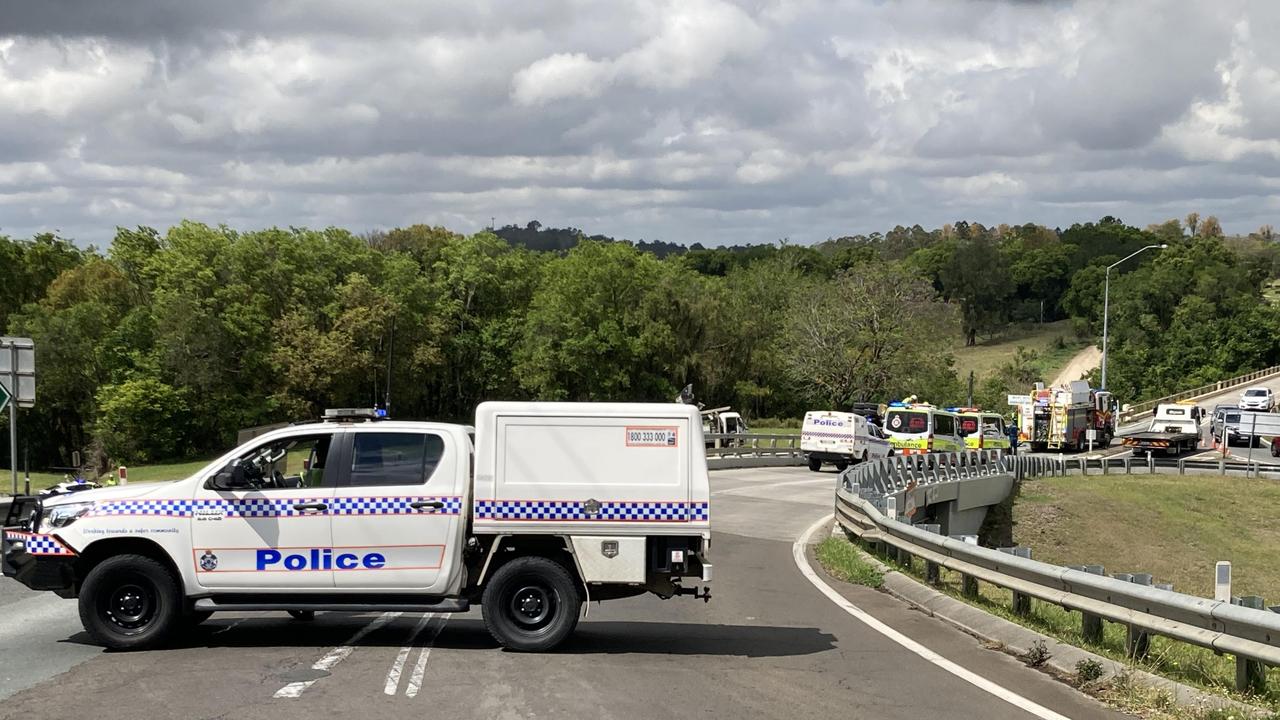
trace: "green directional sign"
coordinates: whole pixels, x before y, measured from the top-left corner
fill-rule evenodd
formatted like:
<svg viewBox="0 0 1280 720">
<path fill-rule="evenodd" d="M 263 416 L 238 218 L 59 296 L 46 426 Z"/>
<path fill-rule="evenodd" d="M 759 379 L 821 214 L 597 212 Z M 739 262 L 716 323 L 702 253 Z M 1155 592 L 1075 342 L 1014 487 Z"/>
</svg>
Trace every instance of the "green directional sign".
<svg viewBox="0 0 1280 720">
<path fill-rule="evenodd" d="M 3 383 L 0 383 L 0 411 L 3 411 L 7 406 L 11 399 L 11 395 Z"/>
</svg>

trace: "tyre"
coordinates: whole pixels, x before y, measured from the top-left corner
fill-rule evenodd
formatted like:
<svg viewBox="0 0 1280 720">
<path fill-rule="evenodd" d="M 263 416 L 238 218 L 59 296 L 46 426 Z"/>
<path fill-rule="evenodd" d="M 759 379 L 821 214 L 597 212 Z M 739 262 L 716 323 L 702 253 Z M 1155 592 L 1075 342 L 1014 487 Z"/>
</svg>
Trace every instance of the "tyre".
<svg viewBox="0 0 1280 720">
<path fill-rule="evenodd" d="M 864 450 L 861 456 L 860 462 L 866 464 L 869 460 L 869 450 Z"/>
<path fill-rule="evenodd" d="M 139 555 L 120 555 L 103 561 L 89 572 L 82 585 L 79 597 L 79 613 L 85 629 L 94 640 L 110 649 L 135 650 L 155 647 L 167 641 L 180 625 L 183 617 L 182 595 L 178 583 L 165 566 L 153 559 Z"/>
<path fill-rule="evenodd" d="M 845 471 L 848 467 L 849 463 L 843 460 L 835 462 L 835 467 L 837 472 L 841 472 Z"/>
<path fill-rule="evenodd" d="M 822 465 L 822 461 L 818 459 L 814 458 L 808 458 L 808 467 L 810 471 L 817 472 L 821 470 Z"/>
<path fill-rule="evenodd" d="M 312 621 L 315 617 L 315 611 L 311 610 L 289 610 L 288 613 L 295 621 Z"/>
<path fill-rule="evenodd" d="M 484 624 L 496 641 L 508 649 L 523 652 L 539 652 L 553 649 L 567 639 L 576 627 L 582 603 L 576 582 L 564 566 L 543 557 L 521 557 L 510 561 L 499 568 L 483 592 L 482 605 Z"/>
</svg>

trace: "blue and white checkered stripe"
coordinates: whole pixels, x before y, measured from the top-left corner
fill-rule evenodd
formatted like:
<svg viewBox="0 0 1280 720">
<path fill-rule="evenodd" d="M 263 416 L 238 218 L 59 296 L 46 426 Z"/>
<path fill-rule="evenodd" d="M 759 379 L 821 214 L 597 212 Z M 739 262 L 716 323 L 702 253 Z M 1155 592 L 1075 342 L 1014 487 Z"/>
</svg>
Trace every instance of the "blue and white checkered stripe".
<svg viewBox="0 0 1280 720">
<path fill-rule="evenodd" d="M 838 439 L 855 440 L 855 435 L 849 432 L 830 432 L 806 430 L 802 432 L 802 439 L 805 437 L 828 438 Z"/>
<path fill-rule="evenodd" d="M 16 532 L 5 532 L 5 539 L 13 542 L 20 541 L 24 543 L 25 550 L 29 555 L 52 556 L 72 556 L 76 554 L 61 542 L 51 535 Z"/>
<path fill-rule="evenodd" d="M 146 515 L 170 517 L 186 517 L 191 516 L 195 507 L 217 507 L 222 501 L 197 501 L 189 499 L 181 499 L 175 500 L 167 499 L 165 500 L 136 500 L 106 501 L 97 503 L 87 515 L 92 516 L 131 516 Z"/>
<path fill-rule="evenodd" d="M 584 501 L 493 501 L 481 500 L 476 503 L 476 515 L 477 519 L 502 520 L 631 522 L 677 522 L 706 521 L 709 516 L 709 503 L 667 502 L 602 502 L 597 513 L 589 514 L 583 509 Z"/>
<path fill-rule="evenodd" d="M 461 513 L 462 498 L 443 496 L 436 497 L 412 497 L 266 498 L 183 500 L 172 499 L 108 501 L 99 503 L 90 511 L 89 516 L 136 516 L 191 517 L 196 509 L 221 509 L 227 518 L 312 517 L 325 514 L 350 516 L 363 515 L 418 514 L 423 512 L 410 506 L 417 501 L 438 501 L 444 503 L 444 507 L 435 511 L 433 515 L 456 515 Z M 295 510 L 294 505 L 325 503 L 330 507 L 326 513 Z"/>
</svg>

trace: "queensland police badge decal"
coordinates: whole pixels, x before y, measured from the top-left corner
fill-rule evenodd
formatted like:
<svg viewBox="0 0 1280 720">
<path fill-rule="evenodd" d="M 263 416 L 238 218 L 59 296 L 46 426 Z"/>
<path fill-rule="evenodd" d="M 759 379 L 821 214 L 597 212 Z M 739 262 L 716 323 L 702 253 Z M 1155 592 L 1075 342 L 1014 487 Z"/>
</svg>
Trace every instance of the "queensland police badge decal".
<svg viewBox="0 0 1280 720">
<path fill-rule="evenodd" d="M 199 560 L 199 564 L 202 570 L 207 571 L 212 571 L 216 569 L 218 564 L 218 558 L 211 551 L 206 550 Z"/>
</svg>

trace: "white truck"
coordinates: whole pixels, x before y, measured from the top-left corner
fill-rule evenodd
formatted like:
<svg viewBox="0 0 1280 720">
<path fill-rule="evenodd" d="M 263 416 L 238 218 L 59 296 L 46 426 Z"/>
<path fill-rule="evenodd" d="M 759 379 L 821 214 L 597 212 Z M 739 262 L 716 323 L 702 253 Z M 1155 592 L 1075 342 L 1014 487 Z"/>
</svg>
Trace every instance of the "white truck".
<svg viewBox="0 0 1280 720">
<path fill-rule="evenodd" d="M 559 645 L 575 629 L 583 602 L 653 593 L 663 598 L 684 594 L 708 600 L 711 575 L 708 477 L 698 408 L 676 404 L 504 403 L 480 404 L 472 437 L 467 426 L 425 422 L 374 421 L 343 412 L 324 422 L 294 425 L 256 437 L 185 480 L 91 490 L 56 499 L 16 498 L 4 525 L 3 572 L 32 588 L 78 598 L 81 620 L 93 640 L 114 649 L 151 648 L 218 611 L 286 611 L 303 620 L 318 610 L 460 612 L 479 602 L 487 629 L 502 645 L 518 651 L 543 651 Z"/>
<path fill-rule="evenodd" d="M 893 453 L 890 442 L 882 431 L 863 416 L 853 413 L 830 411 L 810 411 L 805 414 L 801 432 L 801 448 L 810 470 L 815 472 L 819 471 L 824 463 L 833 463 L 838 471 L 842 471 L 851 464 L 884 458 Z"/>
</svg>

